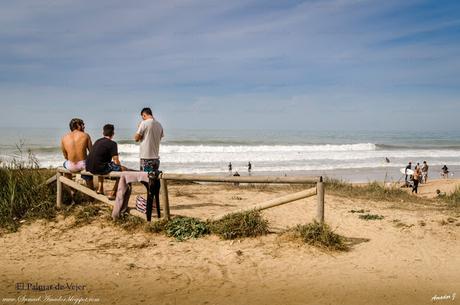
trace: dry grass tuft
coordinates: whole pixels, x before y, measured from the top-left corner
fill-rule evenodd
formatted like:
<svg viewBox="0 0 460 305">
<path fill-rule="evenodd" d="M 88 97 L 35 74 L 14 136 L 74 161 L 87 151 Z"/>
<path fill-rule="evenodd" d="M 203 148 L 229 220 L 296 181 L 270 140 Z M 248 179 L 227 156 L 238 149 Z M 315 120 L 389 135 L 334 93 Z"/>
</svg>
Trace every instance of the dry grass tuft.
<svg viewBox="0 0 460 305">
<path fill-rule="evenodd" d="M 230 214 L 226 216 L 220 220 L 210 223 L 212 233 L 219 235 L 222 239 L 233 239 L 245 237 L 254 237 L 262 235 L 265 235 L 269 233 L 268 225 L 268 221 L 263 219 L 260 212 L 255 210 L 246 212 Z"/>
<path fill-rule="evenodd" d="M 348 251 L 349 249 L 345 242 L 345 238 L 333 232 L 327 224 L 322 224 L 314 220 L 313 222 L 305 225 L 299 225 L 287 231 L 286 233 L 291 234 L 296 238 L 307 244 L 324 249 L 335 251 Z"/>
</svg>

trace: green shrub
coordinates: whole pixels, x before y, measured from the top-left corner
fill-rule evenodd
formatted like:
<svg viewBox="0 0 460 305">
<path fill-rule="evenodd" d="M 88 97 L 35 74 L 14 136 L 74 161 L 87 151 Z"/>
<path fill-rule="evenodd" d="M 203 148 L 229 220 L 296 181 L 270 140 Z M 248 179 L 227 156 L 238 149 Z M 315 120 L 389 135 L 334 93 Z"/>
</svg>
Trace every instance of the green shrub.
<svg viewBox="0 0 460 305">
<path fill-rule="evenodd" d="M 168 236 L 173 237 L 180 241 L 186 240 L 192 238 L 197 238 L 210 233 L 207 223 L 204 222 L 196 218 L 188 217 L 175 217 L 164 226 L 164 229 L 167 235 Z M 160 223 L 157 228 L 160 229 L 162 228 L 162 224 Z"/>
</svg>

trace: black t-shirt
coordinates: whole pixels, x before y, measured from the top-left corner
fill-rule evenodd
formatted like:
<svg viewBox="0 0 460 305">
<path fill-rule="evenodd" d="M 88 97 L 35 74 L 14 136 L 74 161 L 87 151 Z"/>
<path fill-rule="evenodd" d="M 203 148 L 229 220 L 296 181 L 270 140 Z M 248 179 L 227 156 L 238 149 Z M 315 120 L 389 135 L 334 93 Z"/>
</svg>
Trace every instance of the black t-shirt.
<svg viewBox="0 0 460 305">
<path fill-rule="evenodd" d="M 112 157 L 118 155 L 117 143 L 109 139 L 104 137 L 99 139 L 94 143 L 91 151 L 88 156 L 86 160 L 86 170 L 94 174 L 105 174 L 111 170 L 108 167 L 108 163 L 112 162 Z"/>
</svg>

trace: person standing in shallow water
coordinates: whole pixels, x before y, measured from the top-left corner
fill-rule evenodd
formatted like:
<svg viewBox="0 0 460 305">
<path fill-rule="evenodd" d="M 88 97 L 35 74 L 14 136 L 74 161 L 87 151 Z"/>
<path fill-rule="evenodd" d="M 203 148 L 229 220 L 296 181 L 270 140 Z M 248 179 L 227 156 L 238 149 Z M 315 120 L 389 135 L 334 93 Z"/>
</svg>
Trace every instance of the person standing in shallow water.
<svg viewBox="0 0 460 305">
<path fill-rule="evenodd" d="M 230 176 L 232 173 L 232 164 L 230 161 L 228 165 L 228 169 Z"/>
<path fill-rule="evenodd" d="M 248 172 L 250 176 L 251 174 L 252 166 L 251 162 L 248 162 Z"/>
</svg>

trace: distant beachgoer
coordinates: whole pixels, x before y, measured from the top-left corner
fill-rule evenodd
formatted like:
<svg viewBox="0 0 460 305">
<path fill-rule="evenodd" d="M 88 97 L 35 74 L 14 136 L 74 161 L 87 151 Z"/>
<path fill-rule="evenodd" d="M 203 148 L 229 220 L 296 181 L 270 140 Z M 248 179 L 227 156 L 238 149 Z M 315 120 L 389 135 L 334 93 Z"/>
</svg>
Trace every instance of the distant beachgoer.
<svg viewBox="0 0 460 305">
<path fill-rule="evenodd" d="M 423 181 L 423 183 L 427 183 L 428 175 L 428 171 L 429 167 L 426 161 L 423 161 L 423 165 L 421 169 L 422 173 L 422 177 L 421 181 Z"/>
<path fill-rule="evenodd" d="M 237 170 L 233 175 L 235 177 L 239 177 L 240 175 Z M 235 182 L 234 185 L 237 186 L 240 184 L 237 182 Z"/>
<path fill-rule="evenodd" d="M 385 157 L 385 159 L 386 163 L 390 163 L 390 159 L 387 157 Z"/>
<path fill-rule="evenodd" d="M 232 173 L 232 165 L 231 161 L 228 165 L 228 170 L 231 175 Z"/>
<path fill-rule="evenodd" d="M 160 158 L 159 154 L 160 142 L 164 135 L 163 128 L 161 124 L 154 119 L 151 108 L 142 108 L 141 113 L 142 120 L 139 124 L 138 129 L 134 137 L 135 142 L 140 142 L 140 171 L 152 172 L 158 170 L 160 165 Z"/>
<path fill-rule="evenodd" d="M 409 176 L 407 172 L 409 170 L 411 170 L 412 164 L 413 163 L 409 162 L 405 169 L 405 182 L 407 187 L 409 184 Z"/>
<path fill-rule="evenodd" d="M 417 195 L 418 191 L 418 188 L 419 182 L 421 178 L 421 171 L 420 167 L 416 167 L 414 171 L 413 177 L 412 178 L 413 182 L 413 186 L 412 193 L 414 193 L 414 191 Z"/>
<path fill-rule="evenodd" d="M 445 164 L 442 168 L 441 176 L 447 179 L 448 177 L 449 171 L 447 166 Z"/>
<path fill-rule="evenodd" d="M 436 192 L 437 197 L 445 197 L 446 195 L 446 193 L 445 192 L 441 192 L 441 190 L 437 189 Z"/>
<path fill-rule="evenodd" d="M 251 174 L 252 166 L 251 162 L 248 162 L 248 173 Z"/>
<path fill-rule="evenodd" d="M 90 152 L 86 161 L 86 169 L 94 175 L 106 175 L 113 171 L 118 172 L 126 170 L 126 168 L 121 165 L 119 158 L 117 143 L 112 140 L 114 135 L 114 126 L 111 124 L 106 124 L 103 128 L 103 137 L 99 139 L 94 143 L 92 151 Z M 98 186 L 97 193 L 104 194 L 103 181 L 104 183 L 104 177 L 98 176 Z M 113 189 L 108 197 L 112 200 L 115 199 L 118 186 L 119 179 L 117 179 Z"/>
</svg>

